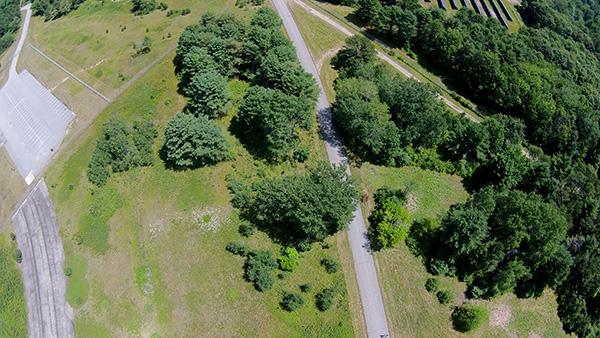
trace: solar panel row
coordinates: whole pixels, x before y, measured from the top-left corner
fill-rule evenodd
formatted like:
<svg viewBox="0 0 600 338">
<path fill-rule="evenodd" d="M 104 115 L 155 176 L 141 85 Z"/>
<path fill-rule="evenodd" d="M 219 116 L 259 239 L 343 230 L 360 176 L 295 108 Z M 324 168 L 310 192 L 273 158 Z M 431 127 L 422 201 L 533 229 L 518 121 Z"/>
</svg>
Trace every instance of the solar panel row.
<svg viewBox="0 0 600 338">
<path fill-rule="evenodd" d="M 470 0 L 471 7 L 469 5 L 469 0 L 460 0 L 460 7 L 457 0 L 449 0 L 451 8 L 456 10 L 462 7 L 466 8 L 473 8 L 478 14 L 487 16 L 488 17 L 498 19 L 500 23 L 504 26 L 508 28 L 507 20 L 512 22 L 512 17 L 503 1 L 504 0 Z M 444 10 L 449 10 L 445 0 L 438 0 L 439 7 Z"/>
</svg>

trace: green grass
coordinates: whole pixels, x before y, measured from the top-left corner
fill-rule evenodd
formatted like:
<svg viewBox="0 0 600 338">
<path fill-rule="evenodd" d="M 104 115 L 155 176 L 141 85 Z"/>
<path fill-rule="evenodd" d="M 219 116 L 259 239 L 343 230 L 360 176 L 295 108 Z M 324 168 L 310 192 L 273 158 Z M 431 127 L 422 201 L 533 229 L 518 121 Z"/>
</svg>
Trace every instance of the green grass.
<svg viewBox="0 0 600 338">
<path fill-rule="evenodd" d="M 298 5 L 297 5 L 292 2 L 290 4 L 290 8 L 296 22 L 301 27 L 311 28 L 309 29 L 303 29 L 302 32 L 303 37 L 308 47 L 316 62 L 321 60 L 324 54 L 336 48 L 340 48 L 344 45 L 345 37 L 341 32 L 335 30 L 318 18 L 308 13 Z M 333 55 L 328 56 L 332 57 Z"/>
<path fill-rule="evenodd" d="M 442 288 L 450 290 L 455 294 L 455 301 L 449 305 L 440 305 L 435 295 L 425 291 L 424 283 L 430 276 L 421 260 L 411 254 L 404 244 L 395 248 L 378 252 L 375 255 L 381 285 L 393 336 L 402 337 L 437 337 L 462 336 L 453 330 L 449 319 L 453 305 L 459 305 L 464 299 L 465 285 L 454 278 L 440 277 Z M 462 185 L 459 177 L 434 172 L 411 167 L 389 168 L 365 164 L 358 168 L 353 168 L 353 174 L 357 179 L 363 191 L 363 208 L 367 211 L 372 208 L 372 195 L 375 190 L 384 186 L 394 189 L 405 189 L 409 192 L 408 205 L 415 218 L 429 218 L 442 216 L 452 204 L 463 202 L 469 197 Z M 491 314 L 509 313 L 509 317 L 503 325 L 493 325 L 491 321 L 469 336 L 492 337 L 514 334 L 520 336 L 539 334 L 544 337 L 558 337 L 565 336 L 556 312 L 557 305 L 554 294 L 548 290 L 538 299 L 518 299 L 513 295 L 505 295 L 492 301 L 475 301 L 489 308 Z"/>
<path fill-rule="evenodd" d="M 149 336 L 156 333 L 162 336 L 194 336 L 200 332 L 206 336 L 231 336 L 354 337 L 354 328 L 349 307 L 345 276 L 342 272 L 327 274 L 318 262 L 325 256 L 341 260 L 338 250 L 339 236 L 330 239 L 331 247 L 323 250 L 319 245 L 301 258 L 298 270 L 277 281 L 272 290 L 261 294 L 242 279 L 244 260 L 225 251 L 226 244 L 234 240 L 243 240 L 251 247 L 267 249 L 278 255 L 280 248 L 261 233 L 244 240 L 237 230 L 239 221 L 231 205 L 226 178 L 262 175 L 278 175 L 283 172 L 303 171 L 306 166 L 324 158 L 324 148 L 316 132 L 304 135 L 313 155 L 305 166 L 284 164 L 273 167 L 253 158 L 234 136 L 227 134 L 233 146 L 234 160 L 213 166 L 195 170 L 174 171 L 167 169 L 158 156 L 166 123 L 186 102 L 176 93 L 177 83 L 170 54 L 130 88 L 102 113 L 91 127 L 57 158 L 46 176 L 62 230 L 68 266 L 72 267 L 73 273 L 68 282 L 68 299 L 75 309 L 77 335 L 83 336 Z M 106 187 L 94 188 L 87 180 L 85 172 L 103 123 L 111 117 L 117 117 L 129 123 L 138 118 L 154 119 L 159 131 L 159 138 L 155 145 L 155 165 L 112 175 Z M 298 285 L 311 282 L 314 291 L 306 295 L 306 306 L 289 314 L 278 307 L 283 291 L 298 291 Z M 333 309 L 321 314 L 314 305 L 314 292 L 336 284 L 342 290 Z M 241 81 L 230 81 L 235 104 L 229 115 L 218 122 L 227 129 L 248 84 Z M 88 233 L 79 246 L 73 236 L 78 233 Z M 202 220 L 208 218 L 214 220 L 215 228 L 207 228 Z"/>
<path fill-rule="evenodd" d="M 14 252 L 16 249 L 14 242 L 10 242 L 0 234 L 0 337 L 27 337 L 27 320 L 26 307 L 24 297 L 24 291 L 21 276 L 14 258 Z"/>
</svg>

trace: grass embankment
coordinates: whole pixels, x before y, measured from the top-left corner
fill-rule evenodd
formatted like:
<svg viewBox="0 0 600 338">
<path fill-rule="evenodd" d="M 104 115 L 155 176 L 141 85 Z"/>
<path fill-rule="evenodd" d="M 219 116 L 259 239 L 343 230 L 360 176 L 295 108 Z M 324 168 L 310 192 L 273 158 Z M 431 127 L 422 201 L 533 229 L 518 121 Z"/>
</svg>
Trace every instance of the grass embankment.
<svg viewBox="0 0 600 338">
<path fill-rule="evenodd" d="M 411 254 L 403 243 L 397 248 L 376 253 L 375 256 L 392 335 L 396 337 L 433 337 L 462 336 L 454 330 L 450 321 L 451 305 L 440 305 L 435 295 L 425 291 L 424 283 L 431 276 L 419 258 Z M 408 206 L 415 219 L 443 216 L 452 204 L 464 202 L 469 196 L 462 186 L 460 177 L 441 174 L 412 167 L 388 168 L 366 164 L 360 167 L 352 169 L 353 176 L 357 179 L 364 196 L 371 196 L 362 205 L 367 216 L 372 206 L 372 194 L 376 189 L 385 186 L 395 189 L 406 189 L 410 190 Z M 478 301 L 490 309 L 491 321 L 471 336 L 484 337 L 494 337 L 515 334 L 519 336 L 538 334 L 544 337 L 555 337 L 564 336 L 556 310 L 557 305 L 553 292 L 547 291 L 538 299 L 518 299 L 513 295 L 506 295 L 491 302 Z M 315 60 L 320 59 L 334 43 L 331 37 L 338 33 L 322 21 L 309 14 L 297 5 L 292 5 L 292 12 L 304 37 L 314 39 L 308 46 Z M 464 298 L 465 285 L 454 278 L 442 277 L 441 279 L 442 288 L 452 290 L 455 296 L 454 304 L 458 305 Z M 333 84 L 338 74 L 325 62 L 320 74 L 330 100 L 334 97 Z M 329 5 L 339 11 L 341 15 L 347 15 L 352 11 L 347 7 Z"/>
<path fill-rule="evenodd" d="M 63 234 L 68 266 L 74 270 L 68 282 L 68 299 L 75 309 L 77 334 L 84 336 L 149 336 L 154 333 L 163 336 L 192 336 L 200 333 L 204 336 L 354 336 L 343 273 L 327 274 L 318 262 L 328 256 L 340 261 L 337 246 L 339 236 L 329 239 L 330 248 L 315 247 L 301 258 L 298 270 L 277 281 L 271 291 L 260 293 L 243 280 L 243 259 L 225 251 L 226 244 L 237 239 L 254 249 L 265 248 L 278 255 L 279 247 L 260 232 L 245 240 L 237 232 L 239 222 L 236 211 L 231 208 L 226 178 L 277 174 L 303 169 L 284 166 L 273 167 L 253 159 L 237 140 L 229 135 L 235 159 L 215 166 L 195 170 L 177 171 L 168 170 L 158 156 L 164 128 L 168 120 L 184 106 L 184 99 L 177 94 L 177 82 L 172 63 L 173 55 L 169 55 L 130 88 L 101 114 L 96 122 L 72 146 L 72 151 L 64 152 L 49 171 L 47 178 Z M 105 187 L 95 188 L 86 179 L 86 169 L 103 122 L 112 117 L 117 117 L 129 123 L 139 118 L 156 121 L 160 136 L 155 145 L 155 165 L 113 175 Z M 312 291 L 304 295 L 307 304 L 297 312 L 289 313 L 278 308 L 283 291 L 299 292 L 299 284 L 312 283 Z M 333 309 L 327 312 L 319 312 L 314 305 L 314 293 L 332 285 L 339 286 L 341 293 Z M 235 98 L 234 109 L 219 122 L 226 130 L 247 85 L 242 81 L 231 81 L 230 85 Z M 308 141 L 313 155 L 310 161 L 324 158 L 324 149 L 315 132 Z"/>
<path fill-rule="evenodd" d="M 4 236 L 0 234 L 0 337 L 27 337 L 27 319 L 26 306 L 24 296 L 24 290 L 20 272 L 15 261 L 14 253 L 16 249 L 15 243 Z"/>
</svg>

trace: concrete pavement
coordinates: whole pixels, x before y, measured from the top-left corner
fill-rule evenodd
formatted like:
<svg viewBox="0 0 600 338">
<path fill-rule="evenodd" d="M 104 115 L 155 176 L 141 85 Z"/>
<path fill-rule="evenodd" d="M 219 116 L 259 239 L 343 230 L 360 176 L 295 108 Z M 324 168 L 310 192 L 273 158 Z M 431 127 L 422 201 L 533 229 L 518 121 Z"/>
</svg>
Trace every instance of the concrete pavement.
<svg viewBox="0 0 600 338">
<path fill-rule="evenodd" d="M 22 269 L 27 307 L 29 337 L 36 338 L 68 338 L 74 336 L 73 323 L 73 312 L 66 300 L 66 279 L 63 269 L 64 254 L 56 216 L 43 178 L 34 188 L 12 217 L 12 221 L 16 236 L 18 248 L 21 250 L 23 259 L 20 265 Z"/>
<path fill-rule="evenodd" d="M 374 261 L 370 251 L 367 236 L 367 228 L 360 207 L 355 210 L 354 217 L 349 226 L 349 239 L 352 252 L 361 301 L 367 330 L 367 335 L 372 338 L 389 337 L 388 325 Z M 319 122 L 326 145 L 327 152 L 330 162 L 337 165 L 344 165 L 349 172 L 348 161 L 344 153 L 342 143 L 333 126 L 330 106 L 320 79 L 318 71 L 302 36 L 284 0 L 272 0 L 274 5 L 284 24 L 286 30 L 295 47 L 301 63 L 305 70 L 314 76 L 320 88 L 320 94 L 317 104 Z"/>
</svg>

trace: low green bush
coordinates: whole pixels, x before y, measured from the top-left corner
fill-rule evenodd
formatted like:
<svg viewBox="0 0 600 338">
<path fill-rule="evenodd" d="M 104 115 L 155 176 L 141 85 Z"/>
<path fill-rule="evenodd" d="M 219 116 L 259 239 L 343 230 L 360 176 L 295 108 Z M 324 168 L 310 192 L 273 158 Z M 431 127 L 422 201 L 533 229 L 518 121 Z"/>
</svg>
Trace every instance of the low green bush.
<svg viewBox="0 0 600 338">
<path fill-rule="evenodd" d="M 440 304 L 448 304 L 453 301 L 454 297 L 454 294 L 449 290 L 441 290 L 436 293 L 436 296 Z"/>
<path fill-rule="evenodd" d="M 455 308 L 451 315 L 453 326 L 457 331 L 463 332 L 467 332 L 472 331 L 478 328 L 488 319 L 489 315 L 488 309 L 482 306 L 468 305 L 464 305 Z"/>
<path fill-rule="evenodd" d="M 315 296 L 315 301 L 317 308 L 321 311 L 326 311 L 331 308 L 331 307 L 334 303 L 336 294 L 337 293 L 335 289 L 333 288 L 325 288 Z"/>
<path fill-rule="evenodd" d="M 281 307 L 285 310 L 291 312 L 296 310 L 304 306 L 304 300 L 301 295 L 293 293 L 285 293 L 281 302 Z"/>
<path fill-rule="evenodd" d="M 334 260 L 329 258 L 325 258 L 321 260 L 321 264 L 325 269 L 327 273 L 333 273 L 337 272 L 339 267 L 338 263 Z"/>
<path fill-rule="evenodd" d="M 435 278 L 428 278 L 425 284 L 425 288 L 428 292 L 433 293 L 437 292 L 439 290 L 440 284 L 439 280 Z"/>
</svg>

